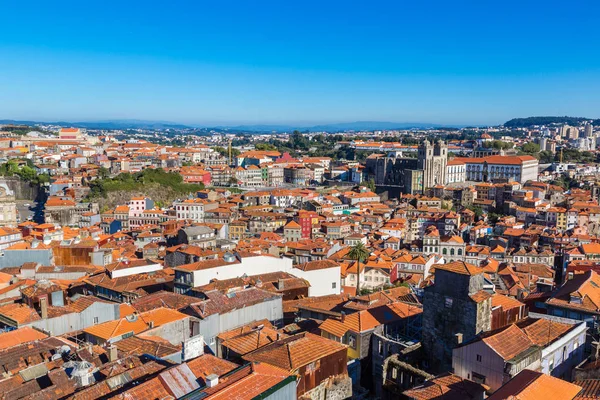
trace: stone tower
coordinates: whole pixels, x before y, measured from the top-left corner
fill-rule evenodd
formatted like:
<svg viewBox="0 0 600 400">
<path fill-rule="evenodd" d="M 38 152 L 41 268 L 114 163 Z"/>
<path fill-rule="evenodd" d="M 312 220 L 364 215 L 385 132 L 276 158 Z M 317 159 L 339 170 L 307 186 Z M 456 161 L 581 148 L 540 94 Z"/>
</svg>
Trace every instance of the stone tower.
<svg viewBox="0 0 600 400">
<path fill-rule="evenodd" d="M 423 187 L 424 189 L 432 187 L 439 184 L 445 184 L 446 178 L 446 171 L 448 152 L 447 144 L 440 140 L 438 140 L 434 145 L 427 140 L 425 140 L 419 145 L 418 152 L 418 169 L 423 170 Z"/>
<path fill-rule="evenodd" d="M 484 278 L 482 269 L 462 261 L 456 261 L 443 265 L 436 265 L 435 278 L 435 283 L 425 289 L 423 298 L 422 343 L 431 371 L 442 372 L 450 370 L 452 363 L 452 350 L 459 345 L 473 338 L 482 332 L 491 330 L 491 299 L 492 295 L 484 290 Z"/>
</svg>

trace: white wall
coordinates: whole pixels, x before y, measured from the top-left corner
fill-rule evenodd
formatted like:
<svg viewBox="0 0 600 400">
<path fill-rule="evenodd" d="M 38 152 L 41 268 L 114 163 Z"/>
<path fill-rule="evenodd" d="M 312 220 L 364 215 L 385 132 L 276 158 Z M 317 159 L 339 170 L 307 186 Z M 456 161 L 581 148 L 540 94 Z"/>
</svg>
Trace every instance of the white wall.
<svg viewBox="0 0 600 400">
<path fill-rule="evenodd" d="M 503 384 L 504 368 L 504 359 L 482 341 L 478 341 L 471 344 L 456 348 L 453 351 L 452 367 L 455 374 L 465 379 L 473 379 L 472 374 L 473 371 L 486 377 L 485 384 L 489 386 L 495 391 Z M 481 355 L 481 362 L 477 361 L 477 354 Z"/>
<path fill-rule="evenodd" d="M 156 271 L 164 269 L 161 264 L 151 264 L 137 267 L 125 268 L 126 269 L 115 270 L 111 272 L 111 277 L 114 278 L 127 276 Z"/>
<path fill-rule="evenodd" d="M 303 271 L 295 267 L 290 273 L 293 275 L 306 280 L 310 283 L 309 294 L 310 297 L 317 296 L 321 296 L 331 294 L 340 294 L 341 278 L 341 270 L 339 266 L 336 267 L 310 271 Z M 335 282 L 335 288 L 332 286 Z"/>
<path fill-rule="evenodd" d="M 326 269 L 305 272 L 293 267 L 293 263 L 291 259 L 265 256 L 258 256 L 254 257 L 243 257 L 241 263 L 233 264 L 202 270 L 193 271 L 193 286 L 201 286 L 207 284 L 213 279 L 225 280 L 239 277 L 243 275 L 255 275 L 283 271 L 307 280 L 310 285 L 309 296 L 318 296 L 330 294 L 339 294 L 341 282 L 341 271 L 339 266 Z M 334 282 L 336 283 L 335 288 L 331 288 Z"/>
<path fill-rule="evenodd" d="M 553 370 L 557 371 L 566 369 L 570 376 L 570 370 L 583 359 L 583 351 L 585 346 L 587 326 L 585 322 L 580 322 L 577 327 L 542 350 L 542 372 L 546 374 L 550 374 L 550 360 L 554 360 Z M 561 366 L 564 362 L 570 363 L 571 361 L 572 365 Z M 577 348 L 573 345 L 577 341 Z"/>
</svg>

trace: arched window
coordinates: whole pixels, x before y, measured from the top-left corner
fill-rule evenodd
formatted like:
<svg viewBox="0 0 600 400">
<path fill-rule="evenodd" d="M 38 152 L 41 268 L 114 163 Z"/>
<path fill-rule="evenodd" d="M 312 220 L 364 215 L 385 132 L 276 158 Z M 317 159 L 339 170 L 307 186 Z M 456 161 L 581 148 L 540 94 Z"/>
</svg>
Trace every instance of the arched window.
<svg viewBox="0 0 600 400">
<path fill-rule="evenodd" d="M 458 249 L 457 252 L 458 255 L 461 256 L 462 256 L 462 249 Z"/>
<path fill-rule="evenodd" d="M 444 247 L 442 251 L 443 255 L 447 255 L 447 249 L 445 248 Z"/>
<path fill-rule="evenodd" d="M 454 256 L 455 255 L 455 251 L 454 248 L 451 248 L 450 253 L 451 256 Z"/>
</svg>

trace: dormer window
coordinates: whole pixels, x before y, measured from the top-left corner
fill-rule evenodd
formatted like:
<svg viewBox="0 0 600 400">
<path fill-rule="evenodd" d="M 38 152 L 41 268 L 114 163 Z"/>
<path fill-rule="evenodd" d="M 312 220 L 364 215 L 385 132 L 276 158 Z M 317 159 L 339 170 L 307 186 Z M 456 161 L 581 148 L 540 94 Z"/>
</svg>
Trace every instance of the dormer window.
<svg viewBox="0 0 600 400">
<path fill-rule="evenodd" d="M 570 298 L 570 303 L 577 304 L 582 304 L 582 297 L 578 296 L 571 295 Z"/>
</svg>

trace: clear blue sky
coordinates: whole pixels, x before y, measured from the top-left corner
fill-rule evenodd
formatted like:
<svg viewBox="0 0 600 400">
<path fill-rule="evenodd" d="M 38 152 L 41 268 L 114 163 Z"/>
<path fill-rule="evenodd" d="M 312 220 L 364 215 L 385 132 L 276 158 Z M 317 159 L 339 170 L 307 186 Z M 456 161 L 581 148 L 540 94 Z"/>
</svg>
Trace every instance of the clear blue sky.
<svg viewBox="0 0 600 400">
<path fill-rule="evenodd" d="M 208 124 L 267 123 L 303 124 L 365 120 L 459 124 L 498 124 L 512 117 L 538 115 L 568 115 L 600 117 L 600 1 L 548 1 L 447 1 L 225 1 L 44 1 L 5 1 L 0 4 L 0 118 L 81 121 L 115 119 L 145 119 Z"/>
</svg>

